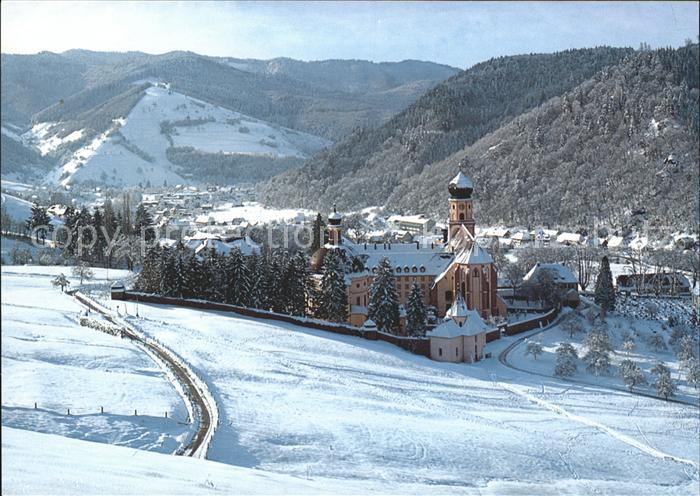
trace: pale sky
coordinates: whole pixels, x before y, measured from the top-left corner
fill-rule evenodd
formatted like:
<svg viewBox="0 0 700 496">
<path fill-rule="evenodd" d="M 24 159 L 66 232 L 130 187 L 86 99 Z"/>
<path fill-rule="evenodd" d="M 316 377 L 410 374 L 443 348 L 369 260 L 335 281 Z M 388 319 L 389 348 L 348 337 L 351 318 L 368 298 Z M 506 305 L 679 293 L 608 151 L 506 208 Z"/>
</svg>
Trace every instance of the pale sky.
<svg viewBox="0 0 700 496">
<path fill-rule="evenodd" d="M 186 50 L 208 55 L 266 59 L 284 56 L 302 60 L 341 59 L 363 59 L 375 61 L 395 61 L 407 59 L 429 60 L 463 68 L 495 56 L 537 52 L 551 52 L 565 49 L 602 45 L 638 47 L 641 41 L 654 46 L 681 46 L 687 38 L 698 41 L 698 2 L 327 2 L 216 2 L 120 1 L 38 2 L 3 0 L 1 4 L 1 49 L 3 53 L 34 53 L 45 50 L 59 52 L 74 48 L 102 51 L 140 51 L 157 54 L 175 50 Z"/>
</svg>

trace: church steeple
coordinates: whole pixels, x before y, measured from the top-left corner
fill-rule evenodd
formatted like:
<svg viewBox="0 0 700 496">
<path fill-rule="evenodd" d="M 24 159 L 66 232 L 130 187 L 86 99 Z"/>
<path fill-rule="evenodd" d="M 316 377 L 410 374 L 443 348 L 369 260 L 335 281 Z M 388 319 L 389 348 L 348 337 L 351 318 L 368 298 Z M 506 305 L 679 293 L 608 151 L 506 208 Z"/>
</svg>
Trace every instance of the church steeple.
<svg viewBox="0 0 700 496">
<path fill-rule="evenodd" d="M 328 234 L 328 242 L 331 244 L 336 246 L 342 244 L 342 238 L 341 233 L 342 229 L 341 225 L 342 219 L 342 215 L 336 211 L 336 206 L 334 203 L 333 207 L 333 211 L 328 217 L 328 226 L 327 230 Z"/>
<path fill-rule="evenodd" d="M 473 190 L 473 184 L 470 178 L 466 175 L 465 170 L 467 166 L 466 158 L 460 161 L 458 173 L 450 182 L 448 186 L 448 190 L 450 194 L 449 203 L 449 220 L 448 241 L 451 241 L 458 231 L 460 230 L 460 226 L 464 226 L 474 237 L 475 233 L 475 223 L 473 217 L 473 206 L 471 197 Z"/>
</svg>

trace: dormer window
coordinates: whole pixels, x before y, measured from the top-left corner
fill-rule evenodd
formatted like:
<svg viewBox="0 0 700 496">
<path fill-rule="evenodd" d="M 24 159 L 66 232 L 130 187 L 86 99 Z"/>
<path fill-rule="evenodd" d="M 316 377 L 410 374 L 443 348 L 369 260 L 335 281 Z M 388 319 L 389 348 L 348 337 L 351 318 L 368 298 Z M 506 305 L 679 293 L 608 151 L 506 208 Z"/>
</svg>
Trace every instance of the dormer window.
<svg viewBox="0 0 700 496">
<path fill-rule="evenodd" d="M 397 273 L 401 273 L 401 267 L 397 266 L 395 270 L 396 270 Z"/>
<path fill-rule="evenodd" d="M 420 270 L 421 273 L 424 273 L 426 270 L 424 266 L 421 266 L 419 270 Z"/>
</svg>

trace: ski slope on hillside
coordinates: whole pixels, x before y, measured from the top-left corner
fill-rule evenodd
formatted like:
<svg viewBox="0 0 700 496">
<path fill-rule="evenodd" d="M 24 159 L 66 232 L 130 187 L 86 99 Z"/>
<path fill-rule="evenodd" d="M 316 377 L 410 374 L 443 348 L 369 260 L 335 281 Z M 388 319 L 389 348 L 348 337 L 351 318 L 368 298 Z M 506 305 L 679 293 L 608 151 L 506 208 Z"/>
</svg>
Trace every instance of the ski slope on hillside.
<svg viewBox="0 0 700 496">
<path fill-rule="evenodd" d="M 101 135 L 93 137 L 50 175 L 49 182 L 65 185 L 77 182 L 92 181 L 106 184 L 132 186 L 137 184 L 159 186 L 186 182 L 180 174 L 187 172 L 172 164 L 165 155 L 168 147 L 192 147 L 200 152 L 267 156 L 273 158 L 291 157 L 306 158 L 330 143 L 326 139 L 285 128 L 198 100 L 158 85 L 149 87 L 125 119 L 114 119 L 112 127 Z M 76 131 L 62 138 L 56 136 L 61 123 L 39 123 L 23 136 L 25 143 L 35 146 L 42 154 L 50 153 L 61 145 L 82 138 L 82 131 Z M 169 126 L 168 133 L 162 131 Z"/>
<path fill-rule="evenodd" d="M 617 492 L 694 494 L 697 490 L 697 439 L 699 430 L 697 410 L 596 388 L 574 387 L 556 380 L 547 381 L 508 369 L 491 359 L 476 365 L 436 363 L 385 344 L 219 313 L 164 306 L 141 305 L 141 319 L 132 319 L 132 323 L 178 352 L 206 379 L 221 408 L 221 424 L 209 452 L 211 460 L 302 476 L 381 480 L 387 483 L 443 484 L 463 488 L 485 488 L 495 481 L 519 481 L 520 487 L 545 483 L 555 491 L 591 492 L 613 482 Z M 669 457 L 652 456 L 644 447 L 651 437 L 656 453 L 667 453 Z M 490 345 L 494 353 L 510 342 L 509 338 Z M 554 405 L 563 402 L 571 415 L 563 415 Z M 532 396 L 545 401 L 544 405 L 531 401 Z"/>
<path fill-rule="evenodd" d="M 178 449 L 190 434 L 185 406 L 161 369 L 146 355 L 127 341 L 78 324 L 78 316 L 85 308 L 50 284 L 54 275 L 61 272 L 70 273 L 67 267 L 15 266 L 2 266 L 2 364 L 3 374 L 2 397 L 2 426 L 55 434 L 92 441 L 171 453 Z M 91 284 L 105 284 L 106 270 L 101 270 Z M 126 275 L 125 271 L 111 270 L 112 278 Z M 73 287 L 80 283 L 76 278 L 70 278 Z M 98 316 L 91 314 L 90 318 L 99 320 Z"/>
</svg>

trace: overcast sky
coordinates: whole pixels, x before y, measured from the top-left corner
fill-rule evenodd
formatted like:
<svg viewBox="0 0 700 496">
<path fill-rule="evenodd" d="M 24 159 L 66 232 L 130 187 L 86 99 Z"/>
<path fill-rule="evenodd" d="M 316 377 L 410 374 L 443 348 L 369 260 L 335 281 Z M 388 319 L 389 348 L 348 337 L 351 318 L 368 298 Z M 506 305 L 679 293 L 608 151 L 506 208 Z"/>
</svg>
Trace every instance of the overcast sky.
<svg viewBox="0 0 700 496">
<path fill-rule="evenodd" d="M 104 51 L 139 51 L 159 53 L 175 50 L 187 50 L 202 54 L 265 59 L 284 56 L 304 60 L 316 60 L 333 58 L 390 61 L 409 59 L 429 60 L 463 68 L 495 56 L 535 52 L 551 52 L 563 49 L 601 45 L 638 47 L 641 41 L 653 46 L 681 46 L 687 38 L 698 41 L 698 2 L 424 2 L 137 2 L 35 2 L 3 0 L 1 4 L 1 48 L 3 53 L 34 53 L 45 50 L 56 52 L 77 48 Z"/>
</svg>

